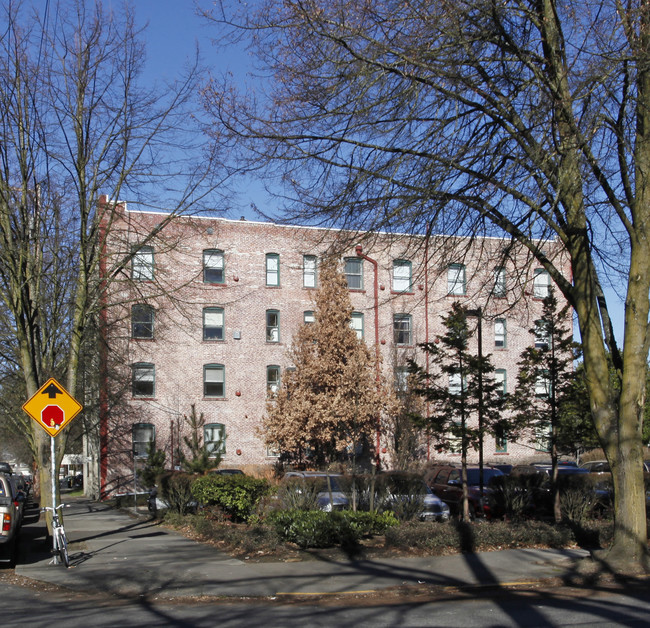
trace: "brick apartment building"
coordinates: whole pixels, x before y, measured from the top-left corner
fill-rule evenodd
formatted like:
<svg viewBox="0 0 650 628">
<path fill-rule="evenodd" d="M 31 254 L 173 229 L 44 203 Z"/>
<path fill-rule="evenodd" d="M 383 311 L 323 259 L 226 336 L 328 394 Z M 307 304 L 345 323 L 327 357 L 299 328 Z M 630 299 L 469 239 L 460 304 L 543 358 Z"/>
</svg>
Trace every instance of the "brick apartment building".
<svg viewBox="0 0 650 628">
<path fill-rule="evenodd" d="M 269 390 L 277 386 L 285 369 L 291 366 L 287 354 L 295 331 L 313 315 L 319 260 L 335 251 L 347 278 L 354 312 L 351 324 L 370 346 L 381 348 L 385 376 L 401 387 L 407 357 L 425 360 L 417 346 L 444 332 L 441 321 L 454 301 L 482 310 L 482 351 L 491 355 L 504 391 L 513 390 L 520 353 L 535 340 L 528 331 L 541 314 L 541 299 L 549 288 L 549 275 L 509 242 L 498 238 L 471 239 L 379 234 L 372 237 L 342 231 L 205 217 L 176 217 L 153 237 L 148 237 L 167 217 L 160 213 L 131 212 L 123 205 L 107 241 L 105 268 L 111 268 L 112 261 L 136 250 L 129 272 L 111 278 L 103 319 L 106 343 L 102 376 L 100 471 L 102 495 L 133 489 L 133 468 L 151 438 L 167 454 L 167 464 L 177 464 L 177 449 L 189 432 L 184 418 L 193 406 L 205 417 L 204 438 L 208 447 L 221 451 L 222 466 L 267 465 L 277 462 L 277 453 L 268 449 L 260 432 Z M 511 462 L 537 454 L 534 442 L 497 442 L 487 435 L 484 446 L 485 460 Z M 390 466 L 390 445 L 381 434 L 380 448 L 385 466 Z M 557 242 L 545 242 L 545 254 L 551 258 L 562 254 Z M 422 458 L 433 454 L 423 442 Z"/>
</svg>

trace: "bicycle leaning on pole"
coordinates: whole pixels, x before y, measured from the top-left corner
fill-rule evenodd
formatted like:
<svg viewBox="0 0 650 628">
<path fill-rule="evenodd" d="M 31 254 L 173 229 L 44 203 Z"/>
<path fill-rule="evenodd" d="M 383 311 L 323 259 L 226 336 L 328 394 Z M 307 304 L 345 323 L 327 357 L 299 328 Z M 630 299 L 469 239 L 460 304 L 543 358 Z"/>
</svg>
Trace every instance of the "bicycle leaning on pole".
<svg viewBox="0 0 650 628">
<path fill-rule="evenodd" d="M 40 512 L 52 511 L 52 527 L 53 547 L 54 563 L 62 562 L 67 569 L 69 566 L 69 559 L 67 545 L 68 547 L 67 539 L 63 525 L 60 520 L 58 510 L 59 510 L 67 505 L 62 503 L 55 507 L 57 508 L 47 507 L 43 507 Z"/>
</svg>

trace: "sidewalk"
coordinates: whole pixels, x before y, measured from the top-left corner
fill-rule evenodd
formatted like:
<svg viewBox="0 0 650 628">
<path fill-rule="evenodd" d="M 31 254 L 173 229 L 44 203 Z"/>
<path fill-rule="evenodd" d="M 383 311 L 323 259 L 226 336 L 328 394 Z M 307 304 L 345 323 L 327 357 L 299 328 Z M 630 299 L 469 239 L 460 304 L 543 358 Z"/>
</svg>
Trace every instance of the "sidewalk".
<svg viewBox="0 0 650 628">
<path fill-rule="evenodd" d="M 255 597 L 375 592 L 395 586 L 432 584 L 453 587 L 531 582 L 567 574 L 574 569 L 575 560 L 587 556 L 588 552 L 581 550 L 546 550 L 524 549 L 440 557 L 424 557 L 332 562 L 321 561 L 256 563 L 234 559 L 214 548 L 191 540 L 159 526 L 143 517 L 135 517 L 104 504 L 77 498 L 65 510 L 65 524 L 70 546 L 71 568 L 51 564 L 50 547 L 45 544 L 45 522 L 26 518 L 16 574 L 38 581 L 62 586 L 76 591 L 99 592 L 120 596 L 141 596 L 167 598 L 218 597 Z"/>
</svg>

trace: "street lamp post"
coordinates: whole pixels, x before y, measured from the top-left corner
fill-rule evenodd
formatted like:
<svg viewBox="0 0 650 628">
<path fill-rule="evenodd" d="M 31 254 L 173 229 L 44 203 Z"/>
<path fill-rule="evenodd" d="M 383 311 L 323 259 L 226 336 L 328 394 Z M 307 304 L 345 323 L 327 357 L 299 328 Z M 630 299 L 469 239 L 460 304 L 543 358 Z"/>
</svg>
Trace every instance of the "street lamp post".
<svg viewBox="0 0 650 628">
<path fill-rule="evenodd" d="M 484 419 L 483 396 L 483 366 L 482 361 L 483 357 L 482 352 L 482 307 L 477 307 L 479 308 L 466 310 L 466 315 L 478 318 L 477 319 L 478 365 L 478 420 L 479 442 L 478 452 L 479 454 L 479 488 L 480 492 L 481 508 L 483 508 L 484 490 L 484 466 L 483 447 L 484 427 L 483 423 Z"/>
</svg>

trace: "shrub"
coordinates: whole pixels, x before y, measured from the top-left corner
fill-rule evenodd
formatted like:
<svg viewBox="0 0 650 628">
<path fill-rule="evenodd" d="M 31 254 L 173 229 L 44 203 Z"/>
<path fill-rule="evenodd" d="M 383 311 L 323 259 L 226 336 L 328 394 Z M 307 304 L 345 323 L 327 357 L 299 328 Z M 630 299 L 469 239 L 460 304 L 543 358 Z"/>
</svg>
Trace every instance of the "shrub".
<svg viewBox="0 0 650 628">
<path fill-rule="evenodd" d="M 366 512 L 338 511 L 333 512 L 292 510 L 271 512 L 267 517 L 267 521 L 285 541 L 294 543 L 303 548 L 321 548 L 339 545 L 347 547 L 357 544 L 360 539 L 370 534 L 382 533 L 390 527 L 397 524 L 395 517 L 390 513 L 379 514 Z"/>
<path fill-rule="evenodd" d="M 386 530 L 386 546 L 404 550 L 417 550 L 433 554 L 442 554 L 459 551 L 469 552 L 508 548 L 544 546 L 558 548 L 565 547 L 573 543 L 574 537 L 571 529 L 566 526 L 560 526 L 534 521 L 523 523 L 490 522 L 470 523 L 452 521 L 444 523 L 426 522 L 405 524 Z"/>
<path fill-rule="evenodd" d="M 163 501 L 167 504 L 170 511 L 182 515 L 188 514 L 196 508 L 196 504 L 193 500 L 191 487 L 194 480 L 194 476 L 189 474 L 181 473 L 167 473 L 159 476 L 160 496 Z"/>
<path fill-rule="evenodd" d="M 233 521 L 248 521 L 254 513 L 255 508 L 262 497 L 270 493 L 272 488 L 266 479 L 258 479 L 243 475 L 225 475 L 213 474 L 198 478 L 192 485 L 192 495 L 200 502 L 208 507 L 217 506 L 230 516 Z"/>
<path fill-rule="evenodd" d="M 283 482 L 278 491 L 278 498 L 280 507 L 286 510 L 298 510 L 309 511 L 318 509 L 318 496 L 320 489 L 319 482 L 312 478 L 303 478 L 295 477 Z"/>
</svg>

